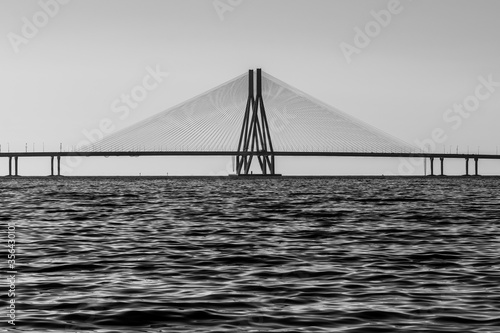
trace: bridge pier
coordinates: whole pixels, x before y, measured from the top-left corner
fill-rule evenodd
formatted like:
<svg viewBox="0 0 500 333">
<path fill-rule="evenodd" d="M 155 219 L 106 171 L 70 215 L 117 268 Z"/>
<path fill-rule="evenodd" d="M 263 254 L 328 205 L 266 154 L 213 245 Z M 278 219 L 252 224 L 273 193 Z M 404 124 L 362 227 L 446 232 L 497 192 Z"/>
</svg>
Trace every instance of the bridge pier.
<svg viewBox="0 0 500 333">
<path fill-rule="evenodd" d="M 16 156 L 14 157 L 15 169 L 15 176 L 18 176 L 18 156 Z"/>
<path fill-rule="evenodd" d="M 60 163 L 61 159 L 61 156 L 57 156 L 57 175 L 60 176 L 61 174 L 61 167 Z"/>
<path fill-rule="evenodd" d="M 54 176 L 54 156 L 51 156 L 51 176 Z"/>
<path fill-rule="evenodd" d="M 478 158 L 474 158 L 475 164 L 475 176 L 479 176 L 478 163 L 479 159 Z"/>
<path fill-rule="evenodd" d="M 430 159 L 430 169 L 431 173 L 430 176 L 434 176 L 434 159 L 432 156 Z"/>
<path fill-rule="evenodd" d="M 469 158 L 467 158 L 465 159 L 466 163 L 466 176 L 469 176 Z"/>
<path fill-rule="evenodd" d="M 12 158 L 13 157 L 9 156 L 9 176 L 12 176 Z"/>
<path fill-rule="evenodd" d="M 442 157 L 440 158 L 441 166 L 441 176 L 444 176 L 444 158 Z"/>
</svg>

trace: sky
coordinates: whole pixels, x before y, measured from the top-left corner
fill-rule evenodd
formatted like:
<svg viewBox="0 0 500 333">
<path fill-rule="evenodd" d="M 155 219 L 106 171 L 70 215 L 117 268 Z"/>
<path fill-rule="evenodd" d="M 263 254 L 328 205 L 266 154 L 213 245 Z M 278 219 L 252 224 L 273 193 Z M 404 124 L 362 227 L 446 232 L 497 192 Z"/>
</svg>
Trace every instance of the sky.
<svg viewBox="0 0 500 333">
<path fill-rule="evenodd" d="M 56 151 L 70 148 L 96 130 L 108 135 L 173 106 L 229 80 L 253 68 L 259 68 L 318 99 L 405 141 L 431 151 L 496 153 L 500 144 L 500 64 L 500 21 L 498 17 L 500 2 L 495 0 L 136 0 L 0 0 L 0 109 L 0 143 L 2 151 Z M 88 158 L 66 170 L 66 175 L 102 175 L 227 174 L 231 169 L 230 158 L 123 158 Z M 422 160 L 341 158 L 277 158 L 278 173 L 290 174 L 423 174 L 425 168 Z M 20 161 L 20 173 L 26 175 L 47 175 L 50 171 L 50 160 L 26 157 Z M 134 104 L 124 104 L 123 95 L 144 84 L 148 86 L 147 94 Z M 482 161 L 480 165 L 482 174 L 500 174 L 500 161 Z M 464 161 L 446 161 L 447 174 L 464 174 Z M 0 174 L 7 174 L 7 158 L 0 160 Z M 116 112 L 117 107 L 131 105 L 126 112 Z"/>
</svg>

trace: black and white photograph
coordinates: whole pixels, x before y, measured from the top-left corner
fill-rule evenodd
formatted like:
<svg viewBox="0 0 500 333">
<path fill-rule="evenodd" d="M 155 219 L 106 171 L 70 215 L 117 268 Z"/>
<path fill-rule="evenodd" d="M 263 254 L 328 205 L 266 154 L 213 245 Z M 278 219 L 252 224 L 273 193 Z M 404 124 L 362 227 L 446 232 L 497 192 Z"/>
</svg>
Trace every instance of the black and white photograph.
<svg viewBox="0 0 500 333">
<path fill-rule="evenodd" d="M 414 333 L 500 333 L 500 0 L 0 0 L 0 138 L 1 332 L 59 333 L 262 332 Z"/>
</svg>

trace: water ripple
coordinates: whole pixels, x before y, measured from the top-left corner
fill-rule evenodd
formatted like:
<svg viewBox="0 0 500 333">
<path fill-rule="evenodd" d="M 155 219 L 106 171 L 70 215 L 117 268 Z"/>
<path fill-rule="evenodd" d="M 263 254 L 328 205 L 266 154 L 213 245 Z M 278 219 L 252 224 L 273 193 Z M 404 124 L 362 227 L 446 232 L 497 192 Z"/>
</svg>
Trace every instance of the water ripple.
<svg viewBox="0 0 500 333">
<path fill-rule="evenodd" d="M 0 224 L 16 223 L 18 277 L 16 298 L 20 328 L 33 332 L 67 331 L 126 332 L 496 332 L 500 331 L 500 246 L 500 190 L 498 177 L 475 178 L 321 178 L 246 179 L 196 178 L 115 178 L 1 179 Z"/>
</svg>

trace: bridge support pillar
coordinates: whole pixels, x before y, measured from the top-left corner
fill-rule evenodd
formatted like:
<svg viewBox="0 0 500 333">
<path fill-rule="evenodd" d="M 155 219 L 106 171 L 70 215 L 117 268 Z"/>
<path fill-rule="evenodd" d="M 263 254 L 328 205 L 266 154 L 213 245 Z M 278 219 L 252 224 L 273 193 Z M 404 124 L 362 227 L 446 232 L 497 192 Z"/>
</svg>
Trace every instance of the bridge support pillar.
<svg viewBox="0 0 500 333">
<path fill-rule="evenodd" d="M 466 176 L 469 176 L 469 158 L 467 158 L 465 159 L 466 165 Z"/>
<path fill-rule="evenodd" d="M 434 159 L 432 156 L 430 159 L 430 168 L 431 174 L 429 175 L 434 176 Z"/>
<path fill-rule="evenodd" d="M 57 156 L 57 175 L 60 176 L 61 174 L 61 165 L 60 167 L 61 156 Z"/>
<path fill-rule="evenodd" d="M 475 164 L 475 176 L 479 176 L 478 163 L 479 159 L 478 158 L 474 158 Z"/>
<path fill-rule="evenodd" d="M 275 157 L 269 127 L 262 94 L 262 74 L 261 69 L 257 69 L 256 93 L 254 97 L 254 74 L 253 70 L 249 70 L 249 91 L 245 113 L 238 146 L 238 153 L 236 157 L 236 173 L 239 175 L 248 175 L 253 173 L 250 170 L 253 158 L 256 157 L 263 175 L 275 175 Z"/>
<path fill-rule="evenodd" d="M 54 176 L 54 156 L 51 156 L 51 176 Z"/>
<path fill-rule="evenodd" d="M 444 176 L 444 158 L 442 157 L 440 158 L 441 166 L 441 176 Z"/>
<path fill-rule="evenodd" d="M 9 176 L 12 176 L 12 158 L 13 157 L 9 156 Z"/>
<path fill-rule="evenodd" d="M 18 176 L 18 156 L 16 156 L 14 157 L 15 171 L 15 176 Z"/>
</svg>

